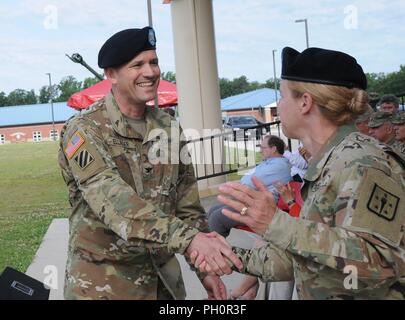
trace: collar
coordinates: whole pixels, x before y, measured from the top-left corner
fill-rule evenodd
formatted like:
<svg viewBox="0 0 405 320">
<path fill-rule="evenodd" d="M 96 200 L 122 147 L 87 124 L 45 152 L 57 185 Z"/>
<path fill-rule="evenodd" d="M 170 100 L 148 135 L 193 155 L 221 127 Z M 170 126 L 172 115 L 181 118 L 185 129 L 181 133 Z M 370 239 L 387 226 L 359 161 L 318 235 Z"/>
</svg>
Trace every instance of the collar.
<svg viewBox="0 0 405 320">
<path fill-rule="evenodd" d="M 143 138 L 139 133 L 135 131 L 125 118 L 120 110 L 116 101 L 111 91 L 110 91 L 105 99 L 106 104 L 106 108 L 108 116 L 111 121 L 112 125 L 114 131 L 121 136 L 128 138 L 134 138 L 139 140 L 143 139 L 143 143 L 147 142 L 154 139 L 156 135 L 151 136 L 150 132 L 155 129 L 161 129 L 165 130 L 167 135 L 170 136 L 170 131 L 171 120 L 170 116 L 163 112 L 157 109 L 147 106 L 145 110 L 146 132 Z"/>
<path fill-rule="evenodd" d="M 321 149 L 320 152 L 309 161 L 307 171 L 304 177 L 305 180 L 310 181 L 314 181 L 318 179 L 323 169 L 336 146 L 340 144 L 344 139 L 346 137 L 351 133 L 357 131 L 353 124 L 349 124 L 347 125 L 343 125 L 338 127 L 337 131 L 333 134 Z"/>
</svg>

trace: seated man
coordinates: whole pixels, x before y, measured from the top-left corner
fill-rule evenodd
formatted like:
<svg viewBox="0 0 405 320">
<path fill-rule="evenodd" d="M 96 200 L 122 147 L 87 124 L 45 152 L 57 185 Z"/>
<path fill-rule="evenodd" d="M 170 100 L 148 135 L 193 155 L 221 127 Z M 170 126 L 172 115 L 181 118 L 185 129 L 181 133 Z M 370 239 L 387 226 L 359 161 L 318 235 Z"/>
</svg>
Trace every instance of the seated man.
<svg viewBox="0 0 405 320">
<path fill-rule="evenodd" d="M 285 184 L 291 180 L 291 167 L 289 161 L 283 156 L 284 150 L 284 141 L 276 136 L 266 135 L 261 142 L 261 149 L 263 161 L 241 179 L 241 183 L 250 187 L 255 188 L 251 180 L 252 176 L 256 176 L 267 186 L 268 190 L 272 192 L 276 201 L 278 202 L 279 194 L 275 186 L 273 185 L 275 181 L 279 181 Z M 240 224 L 228 218 L 222 214 L 222 210 L 225 206 L 221 204 L 213 207 L 209 210 L 208 219 L 209 228 L 211 231 L 215 231 L 225 237 L 229 235 L 230 229 Z"/>
<path fill-rule="evenodd" d="M 301 142 L 298 150 L 297 150 L 293 152 L 289 151 L 285 145 L 285 151 L 283 155 L 283 156 L 289 160 L 291 167 L 291 172 L 292 180 L 295 181 L 299 182 L 303 182 L 303 178 L 306 172 L 308 165 L 307 159 L 303 156 L 307 151 L 302 147 Z"/>
</svg>

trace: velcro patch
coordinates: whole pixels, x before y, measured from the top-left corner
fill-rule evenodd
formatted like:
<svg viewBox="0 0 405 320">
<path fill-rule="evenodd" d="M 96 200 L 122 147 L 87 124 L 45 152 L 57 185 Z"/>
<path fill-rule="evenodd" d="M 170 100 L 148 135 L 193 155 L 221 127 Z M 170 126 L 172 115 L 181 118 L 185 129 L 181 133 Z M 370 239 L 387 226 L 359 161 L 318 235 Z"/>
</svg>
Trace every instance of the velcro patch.
<svg viewBox="0 0 405 320">
<path fill-rule="evenodd" d="M 393 220 L 397 211 L 399 202 L 399 197 L 385 190 L 374 182 L 374 187 L 369 199 L 367 206 L 370 211 L 385 219 L 389 221 Z"/>
<path fill-rule="evenodd" d="M 74 159 L 74 160 L 81 169 L 83 169 L 85 168 L 94 161 L 94 158 L 85 148 L 78 153 Z"/>
<path fill-rule="evenodd" d="M 398 181 L 378 169 L 364 167 L 360 184 L 355 196 L 355 200 L 349 210 L 352 209 L 351 215 L 351 219 L 347 219 L 344 224 L 347 229 L 371 234 L 380 239 L 391 246 L 398 247 L 402 238 L 404 232 L 403 227 L 405 216 L 405 212 L 404 189 Z"/>
<path fill-rule="evenodd" d="M 75 154 L 80 147 L 85 141 L 85 140 L 77 130 L 70 139 L 64 151 L 68 158 L 71 159 Z"/>
</svg>

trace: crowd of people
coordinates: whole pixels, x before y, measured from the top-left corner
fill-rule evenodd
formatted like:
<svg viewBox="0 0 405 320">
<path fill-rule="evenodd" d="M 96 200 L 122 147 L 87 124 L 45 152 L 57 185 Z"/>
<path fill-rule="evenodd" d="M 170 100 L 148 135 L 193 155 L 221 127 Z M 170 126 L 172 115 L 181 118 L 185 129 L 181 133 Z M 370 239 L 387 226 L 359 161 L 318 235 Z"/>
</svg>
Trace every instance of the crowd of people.
<svg viewBox="0 0 405 320">
<path fill-rule="evenodd" d="M 341 52 L 318 48 L 309 48 L 301 52 L 287 46 L 282 52 L 281 97 L 278 106 L 283 132 L 286 137 L 299 140 L 302 144 L 298 152 L 289 153 L 280 137 L 266 136 L 261 143 L 263 161 L 239 182 L 229 182 L 221 186 L 218 201 L 222 204 L 210 211 L 208 217 L 201 205 L 193 167 L 191 163 L 162 163 L 150 158 L 157 138 L 149 133 L 159 129 L 168 134 L 173 116 L 157 109 L 147 107 L 146 103 L 156 97 L 160 74 L 154 30 L 149 27 L 119 31 L 108 39 L 99 51 L 98 64 L 112 84 L 111 92 L 87 110 L 69 120 L 61 133 L 59 163 L 68 189 L 71 208 L 69 242 L 64 295 L 66 299 L 185 299 L 185 289 L 176 253 L 184 256 L 203 284 L 209 299 L 230 299 L 221 276 L 237 271 L 249 275 L 233 294 L 232 298 L 255 298 L 257 291 L 257 278 L 271 283 L 288 282 L 285 298 L 290 299 L 295 285 L 297 299 L 405 299 L 405 292 L 405 207 L 404 112 L 398 112 L 398 102 L 387 99 L 382 102 L 380 111 L 373 113 L 368 103 L 367 80 L 362 68 L 352 56 Z M 261 237 L 256 246 L 249 250 L 230 246 L 225 237 L 234 225 L 243 225 Z M 356 268 L 357 286 L 347 286 L 346 267 Z M 165 140 L 170 151 L 184 149 L 173 146 L 177 137 L 171 135 Z M 300 195 L 303 201 L 299 201 L 290 184 L 292 180 L 301 184 Z"/>
</svg>

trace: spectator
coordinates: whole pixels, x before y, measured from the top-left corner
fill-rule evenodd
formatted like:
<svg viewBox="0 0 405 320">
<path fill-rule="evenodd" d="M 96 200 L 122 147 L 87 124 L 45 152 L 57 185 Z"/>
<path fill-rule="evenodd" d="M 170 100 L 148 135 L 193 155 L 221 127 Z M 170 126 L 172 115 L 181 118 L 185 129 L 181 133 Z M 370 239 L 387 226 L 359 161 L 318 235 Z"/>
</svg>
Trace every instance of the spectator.
<svg viewBox="0 0 405 320">
<path fill-rule="evenodd" d="M 303 178 L 305 174 L 308 164 L 307 159 L 305 159 L 303 155 L 305 155 L 306 150 L 300 145 L 299 149 L 297 151 L 293 152 L 289 151 L 286 147 L 283 156 L 289 160 L 291 167 L 291 172 L 292 180 L 300 182 L 303 182 Z"/>
<path fill-rule="evenodd" d="M 291 167 L 288 160 L 283 157 L 284 149 L 284 144 L 283 140 L 275 136 L 268 135 L 263 138 L 261 145 L 261 149 L 263 160 L 259 165 L 249 172 L 241 179 L 241 183 L 250 187 L 255 188 L 251 180 L 252 176 L 259 177 L 267 187 L 269 191 L 271 191 L 276 200 L 278 199 L 279 195 L 273 183 L 276 181 L 280 181 L 283 183 L 288 183 L 291 179 Z M 230 229 L 240 224 L 228 218 L 221 213 L 225 206 L 221 204 L 213 207 L 209 210 L 208 217 L 209 230 L 217 232 L 225 237 L 229 235 Z"/>
</svg>

